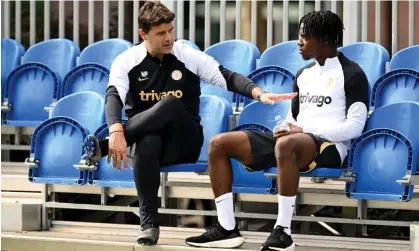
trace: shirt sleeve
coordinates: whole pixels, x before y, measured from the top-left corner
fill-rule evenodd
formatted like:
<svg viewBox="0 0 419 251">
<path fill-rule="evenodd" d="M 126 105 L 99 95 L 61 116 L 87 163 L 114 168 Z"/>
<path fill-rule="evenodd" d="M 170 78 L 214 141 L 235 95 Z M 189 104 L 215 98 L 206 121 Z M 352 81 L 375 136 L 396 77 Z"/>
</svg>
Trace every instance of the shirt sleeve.
<svg viewBox="0 0 419 251">
<path fill-rule="evenodd" d="M 347 117 L 343 122 L 336 124 L 330 124 L 318 127 L 305 126 L 303 130 L 308 133 L 312 133 L 318 136 L 334 142 L 341 142 L 351 140 L 357 138 L 362 134 L 367 118 L 368 96 L 368 81 L 365 74 L 361 71 L 359 71 L 345 81 L 346 111 Z"/>
<path fill-rule="evenodd" d="M 128 92 L 129 88 L 129 78 L 128 76 L 130 60 L 131 58 L 127 57 L 128 53 L 123 53 L 116 58 L 113 63 L 111 67 L 109 80 L 108 87 L 106 92 L 105 109 L 105 113 L 108 126 L 109 126 L 115 123 L 121 123 L 122 119 L 122 109 L 124 105 L 126 96 Z"/>
<path fill-rule="evenodd" d="M 297 92 L 298 94 L 298 95 L 291 100 L 290 106 L 286 119 L 285 119 L 288 123 L 297 124 L 297 117 L 299 113 L 299 87 L 298 89 L 297 79 L 299 75 L 298 73 L 296 78 L 295 76 L 293 87 L 293 92 Z"/>
</svg>

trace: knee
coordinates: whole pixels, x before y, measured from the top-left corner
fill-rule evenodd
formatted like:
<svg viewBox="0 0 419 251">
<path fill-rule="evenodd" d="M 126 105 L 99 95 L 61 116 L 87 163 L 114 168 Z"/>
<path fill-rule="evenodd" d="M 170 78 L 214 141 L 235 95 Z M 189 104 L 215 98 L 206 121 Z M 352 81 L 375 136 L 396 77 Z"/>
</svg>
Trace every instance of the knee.
<svg viewBox="0 0 419 251">
<path fill-rule="evenodd" d="M 159 107 L 166 107 L 171 109 L 175 109 L 175 110 L 184 106 L 182 106 L 182 101 L 178 98 L 172 95 L 169 95 L 167 96 L 158 102 Z"/>
<path fill-rule="evenodd" d="M 209 157 L 214 156 L 220 156 L 218 155 L 227 153 L 225 151 L 226 138 L 224 134 L 219 134 L 221 135 L 217 135 L 212 138 L 209 144 L 208 153 Z"/>
<path fill-rule="evenodd" d="M 275 149 L 275 155 L 277 160 L 281 160 L 285 158 L 288 158 L 294 154 L 295 154 L 296 151 L 295 146 L 295 142 L 293 138 L 288 136 L 287 136 L 279 138 L 276 142 Z"/>
</svg>

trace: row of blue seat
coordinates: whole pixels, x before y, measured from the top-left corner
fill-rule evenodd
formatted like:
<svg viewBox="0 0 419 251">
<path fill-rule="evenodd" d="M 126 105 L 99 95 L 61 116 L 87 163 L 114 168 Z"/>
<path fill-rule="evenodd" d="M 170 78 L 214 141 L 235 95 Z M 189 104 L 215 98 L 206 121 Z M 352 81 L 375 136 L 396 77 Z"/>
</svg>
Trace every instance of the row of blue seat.
<svg viewBox="0 0 419 251">
<path fill-rule="evenodd" d="M 348 159 L 348 166 L 342 169 L 318 168 L 311 172 L 302 174 L 301 176 L 343 178 L 347 179 L 346 193 L 349 198 L 364 199 L 410 201 L 413 195 L 413 185 L 401 185 L 396 182 L 409 174 L 416 174 L 419 170 L 419 132 L 415 127 L 419 121 L 419 102 L 400 102 L 386 105 L 374 110 L 369 119 L 367 130 L 360 138 L 356 139 Z M 52 112 L 52 117 L 36 128 L 32 139 L 30 157 L 26 162 L 30 167 L 29 180 L 36 183 L 86 185 L 110 187 L 134 187 L 132 168 L 118 172 L 103 158 L 95 169 L 74 169 L 83 154 L 81 146 L 85 136 L 93 132 L 102 139 L 109 135 L 103 111 L 104 101 L 99 94 L 91 92 L 81 92 L 64 97 L 58 101 Z M 228 120 L 232 113 L 231 104 L 215 96 L 200 96 L 200 113 L 204 130 L 204 145 L 197 163 L 174 165 L 161 167 L 161 172 L 206 172 L 208 165 L 208 144 L 213 136 L 228 131 Z M 286 114 L 290 101 L 284 101 L 273 105 L 266 105 L 258 102 L 247 105 L 239 116 L 237 127 L 232 130 L 248 129 L 259 130 L 272 133 L 274 125 L 273 117 L 278 114 Z M 276 173 L 276 167 L 267 171 L 249 172 L 237 161 L 232 160 L 233 174 L 233 191 L 240 193 L 276 194 L 276 180 L 264 175 Z"/>
<path fill-rule="evenodd" d="M 96 92 L 104 96 L 108 82 L 109 70 L 114 58 L 132 45 L 129 41 L 118 39 L 107 39 L 90 45 L 81 52 L 74 42 L 64 39 L 53 39 L 38 43 L 30 48 L 24 55 L 22 65 L 19 64 L 24 51 L 22 46 L 14 40 L 8 39 L 2 39 L 2 60 L 7 66 L 2 69 L 2 98 L 4 115 L 2 119 L 3 123 L 13 126 L 36 126 L 48 118 L 48 113 L 43 110 L 66 95 L 82 91 L 91 91 Z M 288 41 L 271 47 L 261 54 L 253 44 L 242 40 L 231 40 L 218 43 L 208 48 L 205 52 L 227 67 L 248 76 L 260 86 L 272 92 L 291 92 L 295 73 L 298 69 L 312 61 L 304 61 L 299 54 L 296 41 Z M 374 43 L 363 42 L 349 45 L 339 49 L 363 68 L 367 75 L 371 86 L 371 98 L 373 107 L 377 105 L 377 93 L 387 92 L 387 97 L 392 101 L 394 94 L 398 100 L 400 91 L 395 94 L 392 89 L 404 85 L 405 100 L 419 100 L 415 85 L 419 70 L 419 64 L 412 58 L 419 57 L 419 46 L 413 46 L 400 51 L 390 60 L 390 72 L 385 73 L 385 65 L 389 60 L 389 54 L 382 46 Z M 238 111 L 243 107 L 251 102 L 251 100 L 217 87 L 202 82 L 202 95 L 216 95 L 232 102 L 234 110 Z M 39 88 L 44 89 L 41 95 L 36 92 Z M 76 66 L 76 57 L 79 57 L 79 64 Z M 198 49 L 193 43 L 186 41 L 192 46 Z"/>
</svg>

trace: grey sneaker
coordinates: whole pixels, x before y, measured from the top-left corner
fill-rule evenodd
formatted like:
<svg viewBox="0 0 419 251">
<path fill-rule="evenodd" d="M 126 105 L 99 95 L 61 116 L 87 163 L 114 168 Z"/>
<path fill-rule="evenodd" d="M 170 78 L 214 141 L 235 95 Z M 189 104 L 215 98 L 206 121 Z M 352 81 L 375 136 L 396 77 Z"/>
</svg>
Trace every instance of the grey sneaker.
<svg viewBox="0 0 419 251">
<path fill-rule="evenodd" d="M 150 224 L 145 224 L 147 225 L 143 226 L 138 236 L 137 243 L 143 245 L 156 245 L 158 241 L 160 232 L 160 230 L 158 226 Z"/>
</svg>

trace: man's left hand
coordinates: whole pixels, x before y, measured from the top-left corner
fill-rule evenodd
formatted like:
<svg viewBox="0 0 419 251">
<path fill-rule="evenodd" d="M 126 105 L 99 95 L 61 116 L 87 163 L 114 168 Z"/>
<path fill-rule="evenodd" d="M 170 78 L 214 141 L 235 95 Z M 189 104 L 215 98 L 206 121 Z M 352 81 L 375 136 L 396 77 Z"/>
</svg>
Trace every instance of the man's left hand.
<svg viewBox="0 0 419 251">
<path fill-rule="evenodd" d="M 287 131 L 282 131 L 284 130 L 278 131 L 274 131 L 274 138 L 278 139 L 278 138 L 289 135 L 296 133 L 301 133 L 303 132 L 303 128 L 300 127 L 291 123 L 287 123 L 289 130 Z"/>
<path fill-rule="evenodd" d="M 261 94 L 260 98 L 260 102 L 264 103 L 265 104 L 274 104 L 279 101 L 292 99 L 298 95 L 297 91 L 293 93 L 278 94 L 270 93 L 265 93 Z"/>
</svg>

